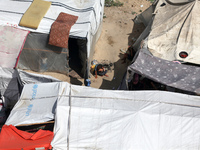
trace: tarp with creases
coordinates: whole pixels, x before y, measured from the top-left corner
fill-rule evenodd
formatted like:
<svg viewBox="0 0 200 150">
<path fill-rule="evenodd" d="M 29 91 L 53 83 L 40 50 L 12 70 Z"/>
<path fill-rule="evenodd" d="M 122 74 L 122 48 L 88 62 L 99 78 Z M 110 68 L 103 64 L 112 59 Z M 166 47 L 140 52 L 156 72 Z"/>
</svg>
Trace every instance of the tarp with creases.
<svg viewBox="0 0 200 150">
<path fill-rule="evenodd" d="M 101 27 L 103 18 L 104 6 L 104 0 L 87 0 L 81 1 L 67 0 L 61 0 L 51 1 L 51 5 L 49 9 L 41 21 L 37 29 L 33 29 L 20 26 L 19 25 L 20 20 L 24 14 L 31 4 L 32 0 L 28 1 L 14 0 L 16 1 L 10 0 L 0 0 L 0 25 L 14 26 L 17 28 L 28 30 L 32 32 L 37 32 L 42 33 L 49 34 L 52 24 L 56 19 L 61 12 L 73 15 L 78 16 L 78 21 L 71 27 L 69 35 L 72 38 L 83 39 L 87 39 L 87 42 L 85 46 L 88 49 L 85 53 L 87 58 L 83 60 L 82 68 L 86 68 L 84 74 L 86 74 L 86 79 L 89 74 L 90 63 L 92 59 L 94 52 L 94 48 L 95 44 L 99 37 L 101 32 Z"/>
<path fill-rule="evenodd" d="M 30 102 L 34 103 L 32 109 L 26 109 L 33 118 L 31 121 L 34 123 L 36 118 L 33 117 L 45 110 L 36 111 L 35 105 L 39 108 L 48 103 L 49 98 L 56 97 L 57 104 L 54 117 L 55 121 L 54 130 L 54 137 L 51 143 L 53 150 L 77 150 L 94 149 L 127 150 L 140 149 L 145 150 L 176 149 L 198 149 L 199 145 L 200 127 L 200 97 L 171 92 L 161 91 L 132 91 L 102 90 L 89 87 L 72 85 L 66 82 L 61 82 L 57 83 L 42 83 L 37 85 L 37 90 L 34 94 L 35 99 Z M 32 89 L 34 85 L 33 84 L 24 86 L 24 93 L 28 93 L 21 96 L 26 102 L 25 97 L 29 94 L 33 94 Z M 9 122 L 19 124 L 21 120 L 11 112 Z M 47 105 L 45 108 L 47 114 L 52 113 L 49 108 L 53 105 Z M 21 103 L 17 103 L 15 108 L 25 108 Z M 45 116 L 41 114 L 41 118 L 45 118 Z M 23 118 L 29 120 L 32 118 Z M 26 99 L 30 99 L 29 95 Z M 41 106 L 40 105 L 35 103 L 41 103 Z"/>
<path fill-rule="evenodd" d="M 19 98 L 21 94 L 21 92 L 25 84 L 30 84 L 30 83 L 34 84 L 34 83 L 53 82 L 59 82 L 61 81 L 50 76 L 44 75 L 35 74 L 31 73 L 28 73 L 24 71 L 15 69 L 7 68 L 0 68 L 0 93 L 3 100 L 4 107 L 9 108 L 13 108 L 14 104 L 15 105 Z"/>
<path fill-rule="evenodd" d="M 3 98 L 3 101 L 4 107 L 8 108 L 12 108 L 15 104 L 19 98 L 20 96 L 20 89 L 21 89 L 19 85 L 18 80 L 19 77 L 16 69 L 6 68 L 1 68 L 0 66 L 0 93 Z"/>
<path fill-rule="evenodd" d="M 173 60 L 178 60 L 182 61 L 196 64 L 200 64 L 200 50 L 199 52 L 200 46 L 200 37 L 199 39 L 200 31 L 200 8 L 199 10 L 200 5 L 200 1 L 196 0 L 178 1 L 164 0 L 160 0 L 157 5 L 154 12 L 155 16 L 148 39 L 148 47 L 151 53 L 155 56 L 164 59 L 172 61 Z M 189 55 L 185 58 L 180 56 L 181 52 L 185 52 Z"/>
<path fill-rule="evenodd" d="M 48 84 L 47 88 L 46 84 L 29 84 L 25 85 L 19 100 L 18 101 L 12 110 L 5 124 L 8 125 L 14 125 L 14 126 L 26 124 L 41 123 L 49 121 L 54 119 L 54 117 L 56 106 L 56 102 L 58 98 L 59 88 L 59 81 L 58 83 L 52 84 Z"/>
<path fill-rule="evenodd" d="M 199 75 L 200 73 L 200 68 L 197 66 L 193 66 L 184 64 L 180 64 L 176 62 L 164 60 L 146 53 L 144 51 L 140 50 L 138 55 L 134 61 L 128 68 L 129 75 L 130 74 L 136 73 L 142 75 L 142 76 L 152 80 L 161 84 L 167 85 L 167 86 L 171 87 L 196 94 L 200 94 L 200 83 L 199 85 L 200 79 Z"/>
<path fill-rule="evenodd" d="M 200 98 L 197 96 L 191 96 L 182 94 L 159 91 L 140 91 L 136 92 L 124 91 L 117 91 L 103 90 L 86 87 L 72 85 L 69 91 L 64 92 L 65 94 L 58 99 L 54 132 L 55 136 L 51 144 L 52 144 L 54 150 L 68 150 L 66 149 L 72 150 L 97 149 L 122 150 L 127 149 L 131 150 L 136 149 L 148 150 L 173 149 L 198 149 L 199 143 L 199 134 L 200 136 L 199 128 L 200 120 L 199 116 L 200 112 Z M 67 83 L 61 83 L 62 86 Z M 60 89 L 62 92 L 63 88 Z"/>
<path fill-rule="evenodd" d="M 33 73 L 29 73 L 25 71 L 21 70 L 17 69 L 19 70 L 17 70 L 20 78 L 20 81 L 19 81 L 21 85 L 30 84 L 35 83 L 33 84 L 37 83 L 41 83 L 54 82 L 61 82 L 60 80 L 55 78 L 51 76 L 39 74 Z"/>
<path fill-rule="evenodd" d="M 49 34 L 35 33 L 29 33 L 19 58 L 19 60 L 17 64 L 17 68 L 19 69 L 36 71 L 37 72 L 56 72 L 66 74 L 70 73 L 69 72 L 69 63 L 68 65 L 69 57 L 69 53 L 67 48 L 64 48 L 51 45 L 48 44 L 49 38 Z"/>
<path fill-rule="evenodd" d="M 39 130 L 35 133 L 30 133 L 25 131 L 19 130 L 15 127 L 12 125 L 6 126 L 8 125 L 4 125 L 2 128 L 0 135 L 0 150 L 34 150 L 40 149 L 38 150 L 49 150 L 51 147 L 50 143 L 53 138 L 53 133 L 52 131 L 44 130 Z"/>
</svg>

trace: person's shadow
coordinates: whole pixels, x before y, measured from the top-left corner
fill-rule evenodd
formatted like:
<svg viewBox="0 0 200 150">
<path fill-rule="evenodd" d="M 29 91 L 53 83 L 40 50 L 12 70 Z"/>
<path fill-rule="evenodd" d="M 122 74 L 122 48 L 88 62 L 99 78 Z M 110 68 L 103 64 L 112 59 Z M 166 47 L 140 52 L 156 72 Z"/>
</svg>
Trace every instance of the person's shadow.
<svg viewBox="0 0 200 150">
<path fill-rule="evenodd" d="M 124 54 L 120 53 L 119 56 L 119 60 L 114 63 L 114 75 L 112 81 L 109 81 L 105 79 L 104 78 L 100 87 L 100 89 L 108 89 L 117 90 L 120 85 L 127 70 L 127 67 L 131 64 L 129 63 L 131 62 L 122 64 L 123 60 L 120 60 L 123 58 Z M 144 31 L 145 27 L 143 23 L 139 23 L 141 24 L 134 24 L 132 31 L 129 35 L 128 38 L 128 45 L 131 46 L 132 46 L 137 39 L 143 31 Z"/>
<path fill-rule="evenodd" d="M 138 24 L 134 23 L 132 30 L 132 32 L 127 35 L 129 35 L 128 38 L 128 45 L 130 46 L 134 44 L 134 43 L 144 30 L 145 28 L 144 24 L 142 23 Z"/>
<path fill-rule="evenodd" d="M 124 75 L 127 69 L 127 63 L 121 63 L 124 61 L 120 60 L 123 58 L 123 54 L 121 52 L 119 55 L 119 60 L 114 63 L 114 71 L 113 69 L 114 73 L 113 78 L 111 81 L 109 81 L 105 79 L 104 78 L 100 87 L 100 89 L 105 89 L 110 90 L 108 89 L 113 90 L 117 90 L 120 85 Z"/>
<path fill-rule="evenodd" d="M 70 83 L 74 85 L 82 85 L 84 83 L 80 81 L 76 78 L 70 77 Z"/>
</svg>

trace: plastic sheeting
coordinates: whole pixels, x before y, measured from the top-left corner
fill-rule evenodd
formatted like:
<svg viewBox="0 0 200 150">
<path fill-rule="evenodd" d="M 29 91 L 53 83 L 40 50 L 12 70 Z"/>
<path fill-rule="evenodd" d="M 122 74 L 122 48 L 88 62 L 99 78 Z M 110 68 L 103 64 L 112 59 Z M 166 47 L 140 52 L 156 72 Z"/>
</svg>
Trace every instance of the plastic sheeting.
<svg viewBox="0 0 200 150">
<path fill-rule="evenodd" d="M 58 99 L 59 87 L 59 83 L 55 83 L 57 84 L 48 84 L 48 86 L 45 85 L 47 84 L 29 84 L 25 85 L 20 98 L 12 110 L 5 124 L 8 125 L 14 125 L 14 126 L 26 124 L 39 123 L 46 122 L 54 119 L 55 110 L 56 106 L 56 100 Z"/>
<path fill-rule="evenodd" d="M 25 72 L 21 70 L 14 69 L 8 68 L 0 68 L 0 91 L 1 97 L 3 100 L 4 107 L 9 108 L 13 108 L 14 104 L 15 105 L 19 98 L 24 85 L 30 83 L 34 83 L 53 82 L 60 82 L 60 80 L 54 78 L 49 76 L 34 74 Z"/>
<path fill-rule="evenodd" d="M 152 149 L 156 150 L 165 149 L 198 149 L 199 143 L 199 134 L 200 136 L 199 127 L 200 121 L 199 117 L 200 111 L 200 98 L 198 97 L 181 94 L 157 91 L 143 91 L 133 92 L 117 91 L 103 90 L 71 85 L 71 90 L 64 93 L 69 93 L 58 100 L 56 112 L 56 119 L 54 132 L 55 134 L 52 144 L 54 150 L 68 150 L 100 149 L 119 150 L 126 149 L 130 150 L 135 149 L 149 150 Z M 63 86 L 66 83 L 62 83 Z"/>
<path fill-rule="evenodd" d="M 9 108 L 11 107 L 12 108 L 19 98 L 21 89 L 18 82 L 18 76 L 19 78 L 17 71 L 14 69 L 7 68 L 9 69 L 4 68 L 0 68 L 0 91 L 1 97 L 3 100 L 4 107 Z"/>
<path fill-rule="evenodd" d="M 27 37 L 27 39 L 20 55 L 19 60 L 17 66 L 17 68 L 21 69 L 32 70 L 38 72 L 57 72 L 65 74 L 69 74 L 68 55 L 68 49 L 54 46 L 48 44 L 49 35 L 48 34 L 34 33 L 30 33 Z"/>
<path fill-rule="evenodd" d="M 104 0 L 83 0 L 75 1 L 71 0 L 65 1 L 67 0 L 61 0 L 51 1 L 51 5 L 49 9 L 44 17 L 41 21 L 39 25 L 37 30 L 36 30 L 29 28 L 21 27 L 18 25 L 22 16 L 32 3 L 32 0 L 27 1 L 15 0 L 16 1 L 8 0 L 1 0 L 0 11 L 1 15 L 0 16 L 1 24 L 4 25 L 12 25 L 17 27 L 18 28 L 25 29 L 34 32 L 45 33 L 49 33 L 52 24 L 56 19 L 60 13 L 61 12 L 63 12 L 74 15 L 79 17 L 76 23 L 71 29 L 70 34 L 71 36 L 80 37 L 87 37 L 88 32 L 95 34 L 102 20 L 103 14 L 102 12 L 104 8 Z"/>
<path fill-rule="evenodd" d="M 87 68 L 85 72 L 86 72 L 86 78 L 87 78 L 89 74 L 90 62 L 92 59 L 94 51 L 94 46 L 97 40 L 100 35 L 101 24 L 103 19 L 104 5 L 104 0 L 82 0 L 78 1 L 70 0 L 62 0 L 50 1 L 52 2 L 50 7 L 43 19 L 41 21 L 37 29 L 38 30 L 34 30 L 29 28 L 21 27 L 18 25 L 22 16 L 31 4 L 32 0 L 28 1 L 14 0 L 16 1 L 8 0 L 0 0 L 0 21 L 1 19 L 0 25 L 5 25 L 14 26 L 18 28 L 28 30 L 34 32 L 44 33 L 49 34 L 52 23 L 54 22 L 60 13 L 61 12 L 62 12 L 78 16 L 78 20 L 77 21 L 72 27 L 70 31 L 70 37 L 77 38 L 87 38 L 87 59 L 82 61 L 85 61 L 83 65 L 84 68 Z"/>
<path fill-rule="evenodd" d="M 51 148 L 50 143 L 53 137 L 53 132 L 45 130 L 39 130 L 35 133 L 31 133 L 24 131 L 19 130 L 15 127 L 11 125 L 7 126 L 8 125 L 4 125 L 2 128 L 2 130 L 0 136 L 0 150 L 23 150 L 39 150 L 47 150 Z"/>
<path fill-rule="evenodd" d="M 46 115 L 52 114 L 52 103 L 48 101 L 50 97 L 57 97 L 57 103 L 55 113 L 54 137 L 51 143 L 54 150 L 75 150 L 98 149 L 120 150 L 125 149 L 131 150 L 134 149 L 150 150 L 171 149 L 198 149 L 199 145 L 200 127 L 200 97 L 183 94 L 161 91 L 122 91 L 102 90 L 88 87 L 71 85 L 65 82 L 61 82 L 57 83 L 42 83 L 37 85 L 37 91 L 34 95 L 34 99 L 30 100 L 33 93 L 33 84 L 24 86 L 24 95 L 22 95 L 21 100 L 33 103 L 33 109 L 28 111 L 31 118 L 19 119 L 26 116 L 18 116 L 11 112 L 7 123 L 12 124 L 12 123 L 19 124 L 23 119 L 33 123 L 38 121 L 39 113 L 44 114 L 41 110 L 46 109 Z M 21 115 L 25 112 L 25 105 L 19 102 L 13 110 L 22 109 Z M 41 114 L 40 121 L 47 121 L 42 119 L 49 118 Z M 40 105 L 35 103 L 41 103 L 41 107 Z M 43 106 L 46 105 L 45 109 Z M 42 106 L 43 108 L 39 110 Z"/>
<path fill-rule="evenodd" d="M 19 81 L 21 85 L 29 84 L 34 83 L 39 83 L 54 82 L 61 82 L 61 81 L 57 79 L 52 77 L 52 76 L 37 74 L 33 73 L 29 73 L 21 70 L 17 70 L 20 77 L 20 81 Z"/>
<path fill-rule="evenodd" d="M 200 71 L 200 68 L 196 66 L 185 65 L 183 64 L 179 64 L 175 62 L 164 60 L 151 55 L 147 54 L 141 50 L 135 61 L 128 67 L 128 70 L 127 80 L 131 80 L 128 78 L 133 76 L 133 73 L 137 73 L 147 78 L 162 84 L 188 92 L 195 94 L 200 94 L 200 84 L 199 86 L 200 79 L 199 75 Z"/>
<path fill-rule="evenodd" d="M 200 29 L 200 11 L 199 9 L 200 5 L 200 1 L 196 0 L 190 1 L 181 1 L 170 3 L 170 0 L 160 0 L 157 5 L 155 11 L 155 16 L 148 39 L 148 47 L 150 51 L 154 56 L 168 60 L 172 61 L 173 60 L 179 60 L 196 64 L 200 64 L 200 59 L 199 61 L 200 53 L 199 49 L 200 47 L 199 38 L 200 32 L 199 27 Z M 185 52 L 189 55 L 185 58 L 180 57 L 181 52 Z"/>
</svg>

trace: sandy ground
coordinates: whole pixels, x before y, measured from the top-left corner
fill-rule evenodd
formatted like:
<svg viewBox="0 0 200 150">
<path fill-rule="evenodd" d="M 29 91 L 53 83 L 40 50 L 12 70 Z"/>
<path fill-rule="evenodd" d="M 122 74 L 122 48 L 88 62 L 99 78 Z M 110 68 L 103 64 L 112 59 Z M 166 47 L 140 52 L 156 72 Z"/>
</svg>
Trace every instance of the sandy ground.
<svg viewBox="0 0 200 150">
<path fill-rule="evenodd" d="M 128 64 L 128 63 L 122 64 L 122 60 L 123 54 L 119 49 L 127 50 L 128 46 L 133 44 L 135 40 L 140 34 L 144 30 L 144 26 L 141 24 L 133 24 L 133 20 L 137 14 L 139 14 L 151 5 L 150 1 L 144 0 L 119 0 L 124 3 L 122 7 L 117 7 L 113 6 L 104 8 L 104 14 L 105 16 L 103 20 L 103 25 L 101 35 L 96 45 L 95 50 L 94 56 L 93 58 L 100 62 L 104 60 L 114 64 L 114 70 L 107 72 L 108 77 L 102 77 L 98 76 L 97 80 L 93 75 L 90 79 L 91 81 L 91 87 L 102 89 L 117 89 L 120 84 L 124 74 L 125 74 Z M 45 75 L 50 75 L 58 79 L 74 84 L 79 85 L 83 85 L 83 79 L 71 78 L 65 75 L 56 73 L 46 72 Z"/>
</svg>

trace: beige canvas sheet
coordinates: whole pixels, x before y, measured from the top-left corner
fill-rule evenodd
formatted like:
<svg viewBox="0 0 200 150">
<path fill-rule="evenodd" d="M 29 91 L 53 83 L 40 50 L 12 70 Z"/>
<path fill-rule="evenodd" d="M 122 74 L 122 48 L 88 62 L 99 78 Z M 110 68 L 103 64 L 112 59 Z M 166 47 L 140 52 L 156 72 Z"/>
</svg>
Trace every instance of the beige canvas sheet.
<svg viewBox="0 0 200 150">
<path fill-rule="evenodd" d="M 160 7 L 162 2 L 160 1 L 157 6 L 155 13 L 156 13 L 155 17 L 150 34 L 148 38 L 148 47 L 151 53 L 155 56 L 168 60 L 179 60 L 196 64 L 200 64 L 200 27 L 200 1 L 194 1 L 186 4 L 180 5 L 172 5 L 166 2 L 166 6 Z M 179 57 L 179 53 L 183 51 L 188 53 L 188 57 L 184 58 Z"/>
<path fill-rule="evenodd" d="M 19 25 L 22 26 L 28 27 L 30 28 L 37 29 L 40 23 L 40 22 L 50 7 L 51 6 L 51 2 L 40 0 L 34 0 L 30 6 L 27 10 L 22 17 L 20 22 Z"/>
</svg>

